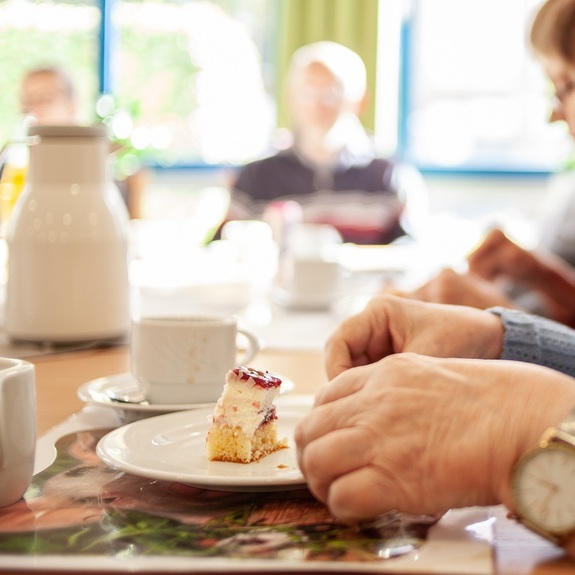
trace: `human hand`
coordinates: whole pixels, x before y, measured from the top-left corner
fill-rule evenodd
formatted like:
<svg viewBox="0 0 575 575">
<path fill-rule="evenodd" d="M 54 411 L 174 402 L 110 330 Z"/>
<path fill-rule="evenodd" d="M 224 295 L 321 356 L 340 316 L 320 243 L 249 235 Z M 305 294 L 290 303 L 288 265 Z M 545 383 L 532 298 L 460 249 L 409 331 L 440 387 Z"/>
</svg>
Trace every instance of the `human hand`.
<svg viewBox="0 0 575 575">
<path fill-rule="evenodd" d="M 491 281 L 501 276 L 508 277 L 517 281 L 526 281 L 536 272 L 540 264 L 534 252 L 526 250 L 512 241 L 499 229 L 494 229 L 488 233 L 481 244 L 467 257 L 469 271 L 487 280 Z"/>
<path fill-rule="evenodd" d="M 485 239 L 482 245 L 468 257 L 469 270 L 489 280 L 499 277 L 505 277 L 513 281 L 537 292 L 545 309 L 545 313 L 548 317 L 570 326 L 575 326 L 575 270 L 564 261 L 553 254 L 541 251 L 527 251 L 515 244 L 505 236 L 501 230 L 492 230 Z"/>
<path fill-rule="evenodd" d="M 310 489 L 318 499 L 326 503 L 335 517 L 350 521 L 371 518 L 392 510 L 410 513 L 436 514 L 457 507 L 503 503 L 513 512 L 509 483 L 512 468 L 520 455 L 536 443 L 546 428 L 558 424 L 575 403 L 574 379 L 543 367 L 517 362 L 432 358 L 409 353 L 393 355 L 373 364 L 345 371 L 319 391 L 314 407 L 298 426 L 295 433 L 299 464 Z"/>
<path fill-rule="evenodd" d="M 470 306 L 482 309 L 497 306 L 511 308 L 515 307 L 512 301 L 501 290 L 497 283 L 483 279 L 480 275 L 472 273 L 461 274 L 449 268 L 440 271 L 437 275 L 415 290 L 403 295 L 410 298 L 428 302 Z"/>
<path fill-rule="evenodd" d="M 343 321 L 327 341 L 325 351 L 325 363 L 327 375 L 330 379 L 349 368 L 374 363 L 391 354 L 409 351 L 437 357 L 460 357 L 494 359 L 499 357 L 502 347 L 504 329 L 499 317 L 488 312 L 468 307 L 433 304 L 385 294 L 373 298 L 361 312 Z"/>
<path fill-rule="evenodd" d="M 542 289 L 551 292 L 566 285 L 573 287 L 575 280 L 575 272 L 571 267 L 553 253 L 535 250 L 527 250 L 514 243 L 500 229 L 495 229 L 488 234 L 481 245 L 467 257 L 469 271 L 482 277 L 487 280 L 493 280 L 499 277 L 504 277 L 534 289 Z"/>
</svg>

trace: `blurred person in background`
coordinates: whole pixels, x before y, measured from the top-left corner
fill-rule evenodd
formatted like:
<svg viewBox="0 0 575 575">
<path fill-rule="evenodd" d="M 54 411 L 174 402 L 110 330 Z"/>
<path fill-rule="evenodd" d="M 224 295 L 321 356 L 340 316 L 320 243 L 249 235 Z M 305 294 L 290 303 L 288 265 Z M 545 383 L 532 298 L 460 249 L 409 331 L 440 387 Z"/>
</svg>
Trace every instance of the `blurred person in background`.
<svg viewBox="0 0 575 575">
<path fill-rule="evenodd" d="M 525 249 L 507 237 L 501 229 L 490 230 L 482 244 L 467 257 L 468 271 L 460 274 L 452 269 L 445 269 L 415 291 L 401 295 L 430 302 L 466 305 L 481 308 L 497 305 L 532 312 L 575 327 L 575 193 L 571 193 L 566 202 L 558 206 L 553 216 L 546 222 L 539 247 L 534 250 Z M 538 13 L 530 34 L 531 47 L 555 88 L 549 122 L 565 121 L 571 136 L 575 139 L 575 0 L 548 0 Z"/>
<path fill-rule="evenodd" d="M 36 124 L 72 124 L 77 122 L 78 107 L 75 87 L 69 75 L 62 69 L 56 66 L 48 66 L 30 69 L 22 78 L 18 95 L 20 110 L 23 118 L 20 136 L 13 141 L 6 143 L 0 154 L 0 234 L 5 235 L 6 226 L 16 202 L 24 186 L 28 168 L 28 149 L 24 139 L 30 126 Z"/>
<path fill-rule="evenodd" d="M 287 99 L 292 125 L 292 145 L 274 155 L 249 163 L 240 170 L 232 186 L 232 197 L 227 219 L 266 219 L 266 210 L 276 202 L 292 202 L 301 208 L 299 216 L 303 223 L 330 224 L 338 230 L 344 241 L 360 244 L 387 244 L 406 234 L 405 220 L 406 204 L 398 167 L 390 160 L 377 157 L 372 140 L 359 120 L 365 105 L 367 91 L 365 66 L 360 56 L 345 46 L 330 41 L 323 41 L 304 46 L 293 54 L 287 76 Z"/>
<path fill-rule="evenodd" d="M 73 123 L 77 122 L 78 108 L 76 90 L 71 78 L 63 69 L 56 66 L 47 66 L 33 69 L 27 72 L 22 79 L 19 95 L 21 113 L 27 122 L 41 124 L 52 124 Z"/>
</svg>

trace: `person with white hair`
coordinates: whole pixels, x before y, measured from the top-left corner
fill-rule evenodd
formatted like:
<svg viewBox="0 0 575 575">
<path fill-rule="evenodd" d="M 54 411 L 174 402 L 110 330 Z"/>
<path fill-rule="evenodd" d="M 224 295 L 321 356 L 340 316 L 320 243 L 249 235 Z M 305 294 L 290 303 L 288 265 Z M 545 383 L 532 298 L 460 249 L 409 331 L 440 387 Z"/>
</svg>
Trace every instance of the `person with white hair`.
<svg viewBox="0 0 575 575">
<path fill-rule="evenodd" d="M 266 210 L 275 202 L 293 201 L 301 207 L 302 223 L 330 224 L 339 231 L 344 241 L 362 244 L 387 244 L 406 233 L 401 224 L 405 203 L 401 196 L 397 167 L 391 160 L 377 157 L 372 140 L 361 123 L 360 117 L 365 105 L 367 90 L 365 65 L 359 55 L 343 45 L 326 40 L 303 46 L 293 54 L 286 80 L 287 98 L 291 120 L 292 145 L 272 156 L 249 163 L 241 168 L 232 187 L 230 208 L 227 219 L 266 219 Z"/>
</svg>

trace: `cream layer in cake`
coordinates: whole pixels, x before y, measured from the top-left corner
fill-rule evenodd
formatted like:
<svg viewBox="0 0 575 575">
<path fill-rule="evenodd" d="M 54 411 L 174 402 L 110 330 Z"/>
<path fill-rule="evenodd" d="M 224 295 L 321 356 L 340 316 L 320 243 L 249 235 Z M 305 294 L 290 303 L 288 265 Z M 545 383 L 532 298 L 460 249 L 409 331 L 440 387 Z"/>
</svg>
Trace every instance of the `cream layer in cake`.
<svg viewBox="0 0 575 575">
<path fill-rule="evenodd" d="M 229 371 L 226 376 L 226 381 L 222 394 L 217 403 L 212 418 L 212 423 L 207 438 L 207 456 L 208 460 L 247 463 L 258 460 L 268 454 L 288 446 L 287 439 L 279 439 L 277 432 L 277 416 L 274 401 L 279 394 L 281 383 L 279 378 L 268 373 L 242 366 Z"/>
</svg>

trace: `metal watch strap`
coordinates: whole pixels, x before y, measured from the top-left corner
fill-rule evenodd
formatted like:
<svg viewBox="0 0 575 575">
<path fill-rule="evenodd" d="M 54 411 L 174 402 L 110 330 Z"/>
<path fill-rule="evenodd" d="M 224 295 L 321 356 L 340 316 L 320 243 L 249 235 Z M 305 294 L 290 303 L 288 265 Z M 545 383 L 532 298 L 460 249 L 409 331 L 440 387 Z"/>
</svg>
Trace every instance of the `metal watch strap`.
<svg viewBox="0 0 575 575">
<path fill-rule="evenodd" d="M 575 439 L 575 406 L 563 420 L 558 427 L 559 430 L 573 436 Z"/>
</svg>

